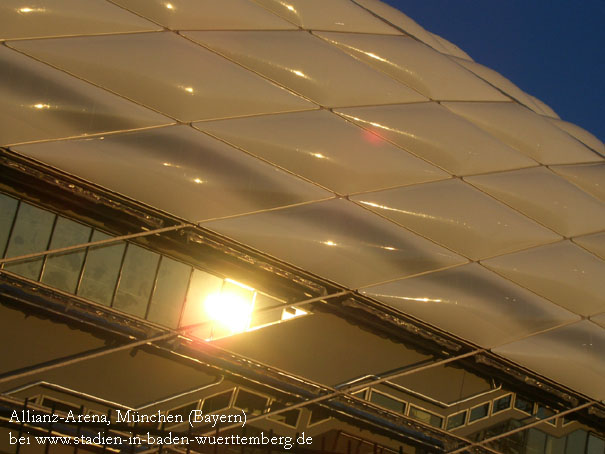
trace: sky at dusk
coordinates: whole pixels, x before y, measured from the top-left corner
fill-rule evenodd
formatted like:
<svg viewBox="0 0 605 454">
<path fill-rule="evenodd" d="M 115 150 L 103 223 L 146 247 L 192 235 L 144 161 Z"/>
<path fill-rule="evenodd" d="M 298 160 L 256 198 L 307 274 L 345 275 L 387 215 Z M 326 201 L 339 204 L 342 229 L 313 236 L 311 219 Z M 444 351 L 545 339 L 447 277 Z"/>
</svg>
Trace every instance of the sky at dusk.
<svg viewBox="0 0 605 454">
<path fill-rule="evenodd" d="M 563 119 L 578 124 L 605 142 L 605 0 L 492 0 L 488 1 L 470 0 L 382 0 L 402 11 L 428 30 L 449 40 L 468 53 L 474 60 L 495 70 L 507 77 L 522 89 L 547 103 Z"/>
</svg>

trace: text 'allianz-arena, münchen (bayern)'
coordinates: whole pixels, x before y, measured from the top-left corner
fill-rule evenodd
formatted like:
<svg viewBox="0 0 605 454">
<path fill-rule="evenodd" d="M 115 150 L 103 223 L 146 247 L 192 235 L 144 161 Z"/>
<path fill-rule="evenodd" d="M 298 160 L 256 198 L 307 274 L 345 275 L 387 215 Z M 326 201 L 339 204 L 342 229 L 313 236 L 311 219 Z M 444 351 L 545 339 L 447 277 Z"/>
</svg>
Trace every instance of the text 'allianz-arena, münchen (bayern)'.
<svg viewBox="0 0 605 454">
<path fill-rule="evenodd" d="M 0 454 L 194 454 L 198 453 L 447 454 L 605 454 L 605 146 L 590 133 L 559 118 L 548 106 L 398 11 L 375 0 L 1 0 L 0 9 Z M 192 423 L 190 415 L 208 415 Z"/>
</svg>

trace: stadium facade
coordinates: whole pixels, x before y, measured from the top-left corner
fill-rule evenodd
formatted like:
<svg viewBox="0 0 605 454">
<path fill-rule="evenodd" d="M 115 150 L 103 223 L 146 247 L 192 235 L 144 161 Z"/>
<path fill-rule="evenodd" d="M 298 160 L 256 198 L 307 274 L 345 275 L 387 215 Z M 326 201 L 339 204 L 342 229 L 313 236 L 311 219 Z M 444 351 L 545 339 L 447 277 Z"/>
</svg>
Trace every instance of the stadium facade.
<svg viewBox="0 0 605 454">
<path fill-rule="evenodd" d="M 4 0 L 0 6 L 0 112 L 0 336 L 3 345 L 0 378 L 0 452 L 7 453 L 376 453 L 605 454 L 605 145 L 585 130 L 560 119 L 548 106 L 394 9 L 376 0 Z"/>
</svg>

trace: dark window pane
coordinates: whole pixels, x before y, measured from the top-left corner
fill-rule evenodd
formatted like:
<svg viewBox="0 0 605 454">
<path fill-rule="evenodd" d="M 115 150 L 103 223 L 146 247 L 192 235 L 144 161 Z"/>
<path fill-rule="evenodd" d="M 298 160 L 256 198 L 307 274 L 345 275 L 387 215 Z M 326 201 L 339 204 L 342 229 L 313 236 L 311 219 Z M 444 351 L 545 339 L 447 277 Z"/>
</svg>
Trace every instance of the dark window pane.
<svg viewBox="0 0 605 454">
<path fill-rule="evenodd" d="M 464 425 L 466 418 L 467 413 L 468 412 L 464 411 L 448 417 L 447 425 L 448 430 L 456 428 L 461 426 Z"/>
<path fill-rule="evenodd" d="M 470 410 L 469 418 L 469 422 L 471 422 L 487 417 L 489 413 L 489 403 L 487 403 L 480 406 L 474 408 Z"/>
<path fill-rule="evenodd" d="M 0 257 L 2 257 L 6 248 L 8 238 L 12 225 L 18 204 L 17 200 L 4 194 L 0 194 Z"/>
<path fill-rule="evenodd" d="M 299 414 L 300 414 L 299 410 L 294 409 L 286 412 L 275 415 L 269 416 L 269 420 L 270 419 L 274 420 L 291 427 L 296 427 L 298 422 Z M 271 411 L 280 410 L 284 408 L 284 404 L 277 402 L 273 402 L 271 406 Z"/>
<path fill-rule="evenodd" d="M 527 437 L 527 443 L 526 454 L 543 454 L 545 449 L 546 438 L 546 434 L 536 429 L 532 428 L 528 430 Z"/>
<path fill-rule="evenodd" d="M 320 406 L 315 406 L 317 407 L 313 407 L 309 423 L 309 425 L 317 424 L 330 418 L 330 412 L 326 409 L 325 408 Z"/>
<path fill-rule="evenodd" d="M 9 242 L 6 257 L 14 257 L 31 253 L 45 251 L 47 248 L 55 216 L 54 214 L 23 202 L 22 201 L 19 208 L 14 228 Z M 4 269 L 34 280 L 38 280 L 43 262 L 42 258 L 10 264 L 5 265 Z"/>
<path fill-rule="evenodd" d="M 48 285 L 71 293 L 75 292 L 85 254 L 85 249 L 81 250 L 57 255 L 48 256 L 45 264 L 41 281 Z M 50 245 L 50 249 L 55 249 L 85 243 L 87 242 L 90 236 L 91 228 L 59 216 L 54 229 Z"/>
<path fill-rule="evenodd" d="M 188 421 L 190 412 L 197 409 L 198 401 L 193 402 L 174 409 L 167 412 L 167 415 L 171 417 L 167 419 L 173 419 L 173 422 L 167 423 L 166 422 L 166 426 L 172 427 L 183 423 Z"/>
<path fill-rule="evenodd" d="M 202 408 L 202 414 L 210 414 L 218 411 L 223 410 L 229 407 L 231 398 L 232 396 L 233 390 L 229 390 L 229 391 L 206 398 L 203 403 Z"/>
<path fill-rule="evenodd" d="M 515 408 L 529 414 L 533 414 L 533 410 L 534 404 L 529 400 L 518 395 L 517 394 L 515 401 Z"/>
<path fill-rule="evenodd" d="M 127 249 L 115 299 L 113 307 L 124 312 L 141 317 L 145 316 L 154 281 L 159 259 L 158 254 L 145 249 L 133 244 L 129 244 Z"/>
<path fill-rule="evenodd" d="M 82 280 L 78 291 L 78 295 L 96 302 L 109 306 L 112 300 L 125 246 L 123 242 L 102 246 L 92 247 L 88 249 Z M 92 241 L 98 241 L 110 238 L 110 236 L 95 230 L 92 237 Z"/>
<path fill-rule="evenodd" d="M 240 389 L 236 398 L 235 407 L 239 408 L 244 410 L 246 414 L 254 415 L 258 415 L 262 414 L 267 406 L 268 400 L 266 397 L 262 396 Z"/>
<path fill-rule="evenodd" d="M 497 413 L 510 408 L 511 406 L 512 399 L 512 395 L 508 395 L 495 400 L 494 403 L 493 413 Z"/>
<path fill-rule="evenodd" d="M 439 428 L 442 426 L 443 419 L 440 417 L 418 408 L 410 407 L 409 416 L 431 426 Z"/>
<path fill-rule="evenodd" d="M 589 433 L 587 450 L 587 454 L 601 454 L 605 453 L 605 442 L 603 439 L 599 438 L 592 434 Z"/>
<path fill-rule="evenodd" d="M 42 401 L 42 405 L 48 408 L 67 413 L 70 411 L 79 412 L 80 408 L 76 405 L 59 401 L 48 397 L 44 397 Z"/>
<path fill-rule="evenodd" d="M 406 404 L 397 400 L 375 391 L 376 390 L 372 390 L 371 393 L 370 401 L 382 407 L 393 411 L 397 413 L 403 414 L 405 412 Z"/>
<path fill-rule="evenodd" d="M 573 454 L 582 453 L 585 451 L 587 440 L 587 435 L 586 431 L 582 430 L 578 430 L 573 432 L 567 436 L 567 441 L 566 445 L 565 454 Z"/>
<path fill-rule="evenodd" d="M 191 267 L 182 263 L 166 257 L 162 257 L 159 270 L 156 284 L 147 318 L 151 321 L 173 328 L 177 328 L 188 285 L 191 272 Z"/>
</svg>

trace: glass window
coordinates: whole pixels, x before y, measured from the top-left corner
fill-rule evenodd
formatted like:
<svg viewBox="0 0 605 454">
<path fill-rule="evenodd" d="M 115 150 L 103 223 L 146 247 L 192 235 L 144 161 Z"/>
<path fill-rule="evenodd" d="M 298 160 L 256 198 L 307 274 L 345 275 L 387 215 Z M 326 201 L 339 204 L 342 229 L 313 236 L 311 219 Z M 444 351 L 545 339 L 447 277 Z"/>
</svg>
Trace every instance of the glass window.
<svg viewBox="0 0 605 454">
<path fill-rule="evenodd" d="M 309 422 L 309 426 L 328 420 L 330 417 L 330 413 L 326 408 L 319 406 L 315 406 L 312 410 L 311 416 Z"/>
<path fill-rule="evenodd" d="M 528 414 L 533 414 L 533 410 L 534 404 L 533 402 L 521 396 L 517 395 L 515 399 L 515 408 Z"/>
<path fill-rule="evenodd" d="M 268 418 L 274 420 L 291 427 L 297 427 L 300 411 L 296 409 L 288 411 L 275 415 L 268 416 L 270 417 Z M 284 405 L 278 402 L 273 402 L 271 406 L 271 411 L 279 410 L 285 407 Z"/>
<path fill-rule="evenodd" d="M 229 407 L 233 391 L 234 390 L 230 390 L 207 398 L 203 402 L 201 410 L 203 414 L 209 414 L 217 412 L 225 409 Z"/>
<path fill-rule="evenodd" d="M 178 425 L 183 423 L 188 422 L 189 416 L 191 411 L 196 410 L 198 406 L 198 401 L 196 401 L 171 410 L 167 412 L 167 416 L 174 418 L 174 421 L 166 423 L 166 427 L 170 427 Z"/>
<path fill-rule="evenodd" d="M 246 414 L 253 415 L 258 415 L 262 414 L 267 406 L 268 402 L 268 398 L 264 396 L 258 395 L 248 391 L 241 389 L 238 392 L 234 406 L 241 409 L 245 411 Z"/>
<path fill-rule="evenodd" d="M 19 207 L 14 227 L 9 242 L 6 254 L 6 257 L 13 257 L 47 250 L 48 245 L 55 218 L 55 214 L 22 202 Z M 42 266 L 43 258 L 39 258 L 22 262 L 5 264 L 5 269 L 33 280 L 38 280 Z"/>
<path fill-rule="evenodd" d="M 592 434 L 589 434 L 588 441 L 587 450 L 587 454 L 601 454 L 605 453 L 605 440 L 602 439 Z"/>
<path fill-rule="evenodd" d="M 222 286 L 223 280 L 211 274 L 198 270 L 194 270 L 192 276 L 186 299 L 183 315 L 181 322 L 181 326 L 185 326 L 209 322 L 209 319 L 204 309 L 204 303 L 209 296 L 219 293 Z M 187 332 L 187 334 L 205 339 L 211 338 L 212 326 L 208 323 Z"/>
<path fill-rule="evenodd" d="M 192 268 L 189 266 L 167 257 L 163 256 L 161 260 L 155 287 L 147 317 L 148 320 L 167 326 L 171 328 L 177 328 L 187 289 Z"/>
<path fill-rule="evenodd" d="M 546 439 L 546 434 L 534 428 L 530 428 L 527 432 L 526 454 L 543 454 L 545 449 Z"/>
<path fill-rule="evenodd" d="M 489 402 L 476 407 L 475 407 L 470 410 L 469 417 L 469 423 L 472 422 L 485 418 L 489 415 L 489 410 L 490 404 Z"/>
<path fill-rule="evenodd" d="M 112 300 L 125 248 L 125 243 L 120 242 L 104 246 L 89 247 L 87 254 L 81 282 L 77 292 L 78 295 L 96 302 L 109 306 Z M 91 241 L 98 241 L 110 238 L 112 237 L 98 231 L 94 231 Z"/>
<path fill-rule="evenodd" d="M 465 411 L 449 416 L 447 422 L 447 429 L 449 430 L 454 429 L 461 426 L 465 424 L 466 419 L 467 411 Z"/>
<path fill-rule="evenodd" d="M 275 309 L 259 313 L 257 311 L 263 310 L 269 307 L 273 307 L 285 304 L 284 303 L 274 298 L 263 294 L 257 293 L 254 304 L 254 310 L 252 314 L 250 325 L 254 327 L 260 326 L 280 321 L 282 316 L 282 308 Z"/>
<path fill-rule="evenodd" d="M 17 209 L 18 201 L 13 198 L 3 194 L 0 194 L 0 257 L 3 257 L 14 218 Z"/>
<path fill-rule="evenodd" d="M 406 405 L 405 403 L 392 398 L 376 391 L 372 390 L 371 392 L 370 401 L 382 407 L 401 414 L 405 413 Z"/>
<path fill-rule="evenodd" d="M 159 254 L 155 253 L 136 245 L 128 243 L 126 253 L 123 264 L 113 307 L 124 312 L 143 318 L 145 317 L 149 300 L 155 279 L 159 258 Z"/>
<path fill-rule="evenodd" d="M 494 400 L 493 412 L 494 414 L 505 410 L 510 408 L 511 407 L 512 399 L 512 395 L 510 394 Z"/>
<path fill-rule="evenodd" d="M 47 256 L 41 280 L 44 283 L 67 292 L 75 293 L 85 255 L 85 249 L 61 254 Z M 88 242 L 92 228 L 88 227 L 60 216 L 58 216 L 49 249 L 56 249 Z"/>
<path fill-rule="evenodd" d="M 436 415 L 430 413 L 424 410 L 411 406 L 410 407 L 409 416 L 414 419 L 418 420 L 426 424 L 439 428 L 441 427 L 444 419 Z"/>
<path fill-rule="evenodd" d="M 565 449 L 565 454 L 573 454 L 582 453 L 585 451 L 587 440 L 587 432 L 583 430 L 576 430 L 567 436 L 566 448 Z"/>
</svg>

